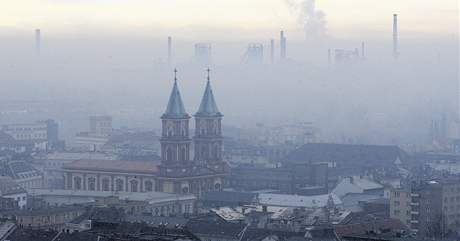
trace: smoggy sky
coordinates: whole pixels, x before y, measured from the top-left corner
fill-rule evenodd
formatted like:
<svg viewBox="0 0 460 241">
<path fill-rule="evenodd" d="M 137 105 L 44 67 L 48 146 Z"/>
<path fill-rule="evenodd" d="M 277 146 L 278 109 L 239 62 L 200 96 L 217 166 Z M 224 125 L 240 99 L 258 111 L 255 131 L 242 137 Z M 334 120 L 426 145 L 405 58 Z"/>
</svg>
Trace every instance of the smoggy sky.
<svg viewBox="0 0 460 241">
<path fill-rule="evenodd" d="M 38 28 L 46 29 L 55 33 L 76 32 L 103 29 L 108 31 L 143 30 L 162 31 L 185 37 L 190 33 L 183 29 L 198 30 L 220 29 L 225 31 L 230 30 L 251 35 L 263 35 L 274 30 L 285 29 L 291 32 L 291 37 L 298 38 L 303 37 L 303 28 L 299 21 L 299 6 L 294 6 L 302 0 L 20 0 L 8 1 L 1 2 L 0 29 L 27 30 Z M 400 16 L 400 30 L 410 32 L 450 35 L 458 33 L 458 0 L 316 0 L 316 11 L 322 11 L 325 15 L 327 34 L 331 36 L 341 37 L 345 36 L 349 37 L 358 34 L 379 35 L 384 32 L 391 31 L 391 15 L 397 12 Z M 204 36 L 210 31 L 202 31 Z"/>
</svg>

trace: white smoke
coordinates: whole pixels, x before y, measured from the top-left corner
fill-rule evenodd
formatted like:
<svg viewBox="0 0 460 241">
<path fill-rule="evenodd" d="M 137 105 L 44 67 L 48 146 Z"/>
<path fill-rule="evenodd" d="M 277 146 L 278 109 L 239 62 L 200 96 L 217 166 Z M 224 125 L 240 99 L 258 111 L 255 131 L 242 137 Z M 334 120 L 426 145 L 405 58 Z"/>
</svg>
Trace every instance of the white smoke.
<svg viewBox="0 0 460 241">
<path fill-rule="evenodd" d="M 325 16 L 326 16 L 324 12 L 316 9 L 316 5 L 315 0 L 285 0 L 286 3 L 292 11 L 294 11 L 298 16 L 298 22 L 303 26 L 307 39 L 314 38 L 322 37 L 326 35 L 326 20 Z"/>
</svg>

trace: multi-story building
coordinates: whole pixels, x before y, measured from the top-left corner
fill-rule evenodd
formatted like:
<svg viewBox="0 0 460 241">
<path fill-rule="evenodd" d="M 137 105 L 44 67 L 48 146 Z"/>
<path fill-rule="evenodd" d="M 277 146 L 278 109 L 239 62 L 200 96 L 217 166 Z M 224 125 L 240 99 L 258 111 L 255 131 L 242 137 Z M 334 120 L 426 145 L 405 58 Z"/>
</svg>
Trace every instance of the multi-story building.
<svg viewBox="0 0 460 241">
<path fill-rule="evenodd" d="M 9 177 L 13 179 L 18 185 L 27 190 L 31 188 L 43 188 L 44 177 L 43 173 L 35 168 L 30 163 L 22 161 L 6 161 L 0 164 L 0 175 Z"/>
<path fill-rule="evenodd" d="M 77 146 L 84 150 L 97 151 L 101 150 L 102 147 L 108 142 L 109 138 L 112 133 L 112 117 L 108 116 L 91 116 L 89 119 L 89 131 L 77 133 L 75 140 Z"/>
<path fill-rule="evenodd" d="M 460 179 L 447 179 L 427 181 L 413 182 L 409 189 L 397 189 L 393 190 L 390 196 L 390 217 L 398 219 L 410 227 L 411 231 L 419 237 L 438 237 L 456 230 L 460 227 Z"/>
<path fill-rule="evenodd" d="M 15 124 L 9 124 L 3 125 L 1 131 L 6 134 L 12 137 L 15 141 L 23 143 L 29 143 L 30 149 L 32 149 L 28 151 L 44 151 L 59 147 L 61 144 L 58 137 L 58 124 L 53 120 L 48 120 L 44 121 L 38 121 L 33 123 Z"/>
<path fill-rule="evenodd" d="M 408 227 L 410 227 L 411 221 L 411 196 L 410 189 L 400 188 L 396 188 L 398 189 L 393 189 L 390 193 L 390 201 L 391 199 L 390 208 L 390 217 L 396 219 L 400 220 L 402 223 Z"/>
</svg>

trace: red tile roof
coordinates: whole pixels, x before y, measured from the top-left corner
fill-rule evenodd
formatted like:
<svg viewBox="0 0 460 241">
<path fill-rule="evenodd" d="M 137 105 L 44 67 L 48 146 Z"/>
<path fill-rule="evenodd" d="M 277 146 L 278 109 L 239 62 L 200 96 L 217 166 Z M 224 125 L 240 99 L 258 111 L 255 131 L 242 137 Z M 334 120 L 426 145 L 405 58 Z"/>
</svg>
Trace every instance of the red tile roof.
<svg viewBox="0 0 460 241">
<path fill-rule="evenodd" d="M 70 163 L 64 165 L 64 169 L 73 170 L 103 171 L 110 172 L 136 173 L 149 174 L 153 174 L 157 173 L 159 164 L 157 162 L 149 161 L 134 161 L 112 160 L 77 160 Z"/>
</svg>

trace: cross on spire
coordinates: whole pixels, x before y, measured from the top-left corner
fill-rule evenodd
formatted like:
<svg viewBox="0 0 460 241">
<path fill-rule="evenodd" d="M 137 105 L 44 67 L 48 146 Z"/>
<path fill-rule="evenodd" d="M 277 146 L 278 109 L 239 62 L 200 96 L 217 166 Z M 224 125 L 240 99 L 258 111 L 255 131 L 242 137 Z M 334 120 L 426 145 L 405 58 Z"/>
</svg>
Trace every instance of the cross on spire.
<svg viewBox="0 0 460 241">
<path fill-rule="evenodd" d="M 174 81 L 177 81 L 177 72 L 178 72 L 176 68 L 174 70 Z"/>
<path fill-rule="evenodd" d="M 208 67 L 206 71 L 207 71 L 207 79 L 209 82 L 210 78 L 210 71 L 211 71 L 209 67 Z"/>
</svg>

